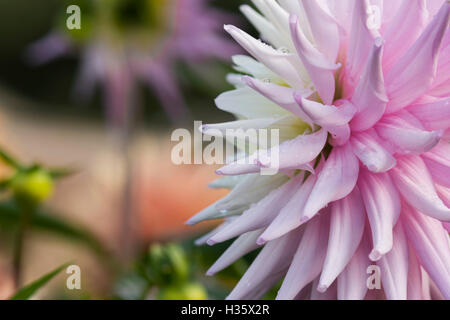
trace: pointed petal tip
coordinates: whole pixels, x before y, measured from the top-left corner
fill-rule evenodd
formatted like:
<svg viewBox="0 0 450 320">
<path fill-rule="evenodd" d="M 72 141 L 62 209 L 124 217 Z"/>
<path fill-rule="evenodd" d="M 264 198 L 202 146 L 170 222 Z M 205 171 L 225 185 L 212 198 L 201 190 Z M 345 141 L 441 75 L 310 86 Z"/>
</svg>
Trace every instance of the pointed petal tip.
<svg viewBox="0 0 450 320">
<path fill-rule="evenodd" d="M 300 223 L 303 223 L 301 224 L 305 223 L 311 219 L 309 216 L 302 216 L 300 219 Z"/>
<path fill-rule="evenodd" d="M 319 284 L 317 288 L 317 291 L 321 293 L 323 293 L 327 291 L 328 287 L 327 285 L 323 284 Z"/>
<path fill-rule="evenodd" d="M 262 237 L 259 237 L 256 242 L 257 245 L 263 245 L 268 241 Z"/>
<path fill-rule="evenodd" d="M 379 249 L 373 249 L 369 255 L 369 259 L 374 262 L 378 261 L 383 257 L 384 253 Z"/>
<path fill-rule="evenodd" d="M 206 272 L 206 276 L 211 276 L 215 275 L 216 272 L 211 268 Z"/>
<path fill-rule="evenodd" d="M 298 23 L 298 19 L 297 15 L 291 13 L 289 16 L 289 23 L 292 25 L 296 25 Z"/>
<path fill-rule="evenodd" d="M 382 37 L 378 37 L 376 38 L 375 38 L 374 42 L 374 46 L 378 48 L 380 48 L 384 46 L 385 41 Z"/>
<path fill-rule="evenodd" d="M 185 225 L 192 226 L 198 223 L 198 221 L 196 221 L 195 217 L 193 217 L 184 222 Z"/>
</svg>

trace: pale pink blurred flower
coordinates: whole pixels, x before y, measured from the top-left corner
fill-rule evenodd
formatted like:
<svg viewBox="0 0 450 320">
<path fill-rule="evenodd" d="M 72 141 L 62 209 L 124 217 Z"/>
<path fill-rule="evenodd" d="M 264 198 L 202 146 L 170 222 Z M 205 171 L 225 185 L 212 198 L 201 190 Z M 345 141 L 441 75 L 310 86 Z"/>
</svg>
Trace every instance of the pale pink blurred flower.
<svg viewBox="0 0 450 320">
<path fill-rule="evenodd" d="M 223 36 L 220 32 L 224 21 L 232 19 L 230 15 L 212 7 L 209 0 L 141 0 L 140 2 L 159 10 L 158 17 L 164 25 L 158 30 L 142 25 L 140 30 L 131 29 L 121 34 L 114 29 L 113 22 L 102 20 L 107 15 L 100 14 L 108 11 L 117 1 L 101 0 L 93 3 L 95 9 L 94 18 L 87 27 L 83 24 L 84 20 L 84 9 L 81 5 L 82 18 L 81 23 L 82 28 L 91 28 L 87 37 L 81 41 L 70 36 L 66 30 L 56 30 L 32 45 L 28 53 L 29 60 L 35 64 L 43 64 L 63 55 L 80 52 L 82 61 L 74 92 L 76 97 L 86 98 L 91 96 L 97 82 L 103 84 L 108 114 L 113 121 L 122 121 L 136 80 L 143 81 L 153 90 L 166 110 L 167 114 L 175 121 L 187 113 L 187 109 L 174 72 L 175 63 L 181 61 L 194 65 L 209 59 L 225 59 L 238 52 L 237 46 Z"/>
<path fill-rule="evenodd" d="M 271 168 L 271 159 L 266 157 L 245 165 L 235 162 L 222 167 L 217 173 L 228 176 L 217 181 L 211 186 L 231 188 L 230 194 L 191 218 L 187 224 L 226 217 L 225 223 L 198 242 L 212 244 L 239 237 L 208 271 L 211 276 L 247 253 L 263 247 L 228 299 L 258 299 L 284 277 L 277 299 L 385 299 L 411 299 L 450 298 L 450 248 L 448 235 L 450 216 L 450 97 L 450 62 L 449 1 L 435 0 L 326 0 L 252 0 L 259 12 L 248 6 L 242 6 L 242 11 L 257 28 L 267 45 L 234 26 L 225 26 L 225 30 L 254 57 L 234 56 L 235 69 L 249 76 L 230 75 L 229 79 L 237 88 L 219 96 L 215 102 L 219 108 L 237 115 L 240 121 L 219 126 L 207 125 L 223 131 L 227 128 L 280 128 L 279 161 L 280 174 L 272 176 L 259 175 L 261 167 Z M 381 269 L 382 290 L 367 290 L 367 267 L 374 263 Z"/>
</svg>

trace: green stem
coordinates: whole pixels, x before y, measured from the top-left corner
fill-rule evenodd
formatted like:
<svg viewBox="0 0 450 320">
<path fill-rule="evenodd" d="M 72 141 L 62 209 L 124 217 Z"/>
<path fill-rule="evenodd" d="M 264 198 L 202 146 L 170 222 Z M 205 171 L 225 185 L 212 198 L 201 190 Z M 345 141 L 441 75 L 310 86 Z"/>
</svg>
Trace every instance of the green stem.
<svg viewBox="0 0 450 320">
<path fill-rule="evenodd" d="M 22 275 L 23 255 L 25 239 L 26 234 L 26 230 L 29 226 L 32 215 L 33 210 L 28 207 L 27 208 L 23 208 L 14 245 L 13 258 L 13 276 L 14 282 L 16 289 L 20 288 L 22 279 L 21 280 Z"/>
</svg>

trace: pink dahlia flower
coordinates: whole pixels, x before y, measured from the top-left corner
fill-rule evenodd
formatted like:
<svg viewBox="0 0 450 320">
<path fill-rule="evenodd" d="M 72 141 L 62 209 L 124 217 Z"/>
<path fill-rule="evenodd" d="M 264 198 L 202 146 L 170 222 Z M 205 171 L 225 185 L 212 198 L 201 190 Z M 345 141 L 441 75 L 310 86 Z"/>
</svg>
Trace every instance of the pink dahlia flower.
<svg viewBox="0 0 450 320">
<path fill-rule="evenodd" d="M 207 273 L 214 274 L 249 252 L 262 247 L 257 257 L 230 295 L 228 299 L 257 299 L 284 277 L 277 299 L 308 299 L 411 299 L 450 298 L 450 248 L 449 244 L 450 198 L 450 76 L 449 1 L 435 0 L 327 0 L 252 0 L 258 11 L 243 5 L 241 10 L 261 34 L 262 41 L 229 24 L 224 29 L 252 56 L 237 56 L 233 58 L 238 74 L 228 76 L 237 89 L 218 96 L 217 107 L 237 115 L 239 121 L 206 127 L 222 130 L 226 128 L 280 128 L 278 174 L 271 176 L 259 175 L 259 169 L 273 166 L 272 158 L 260 158 L 253 162 L 232 162 L 216 172 L 228 176 L 213 183 L 212 187 L 226 187 L 232 189 L 228 195 L 189 220 L 190 225 L 206 219 L 226 218 L 224 224 L 197 242 L 212 244 L 238 237 Z M 372 267 L 380 271 L 380 289 L 369 290 L 367 285 Z"/>
<path fill-rule="evenodd" d="M 95 84 L 100 81 L 103 85 L 110 118 L 119 121 L 123 118 L 131 90 L 136 79 L 143 81 L 154 91 L 172 119 L 176 120 L 187 111 L 173 70 L 176 62 L 182 61 L 193 65 L 211 58 L 224 59 L 237 52 L 235 45 L 219 33 L 222 22 L 231 19 L 230 15 L 211 7 L 210 0 L 105 0 L 97 1 L 87 0 L 78 3 L 81 10 L 81 29 L 67 30 L 65 23 L 47 36 L 33 44 L 28 55 L 33 63 L 42 64 L 62 55 L 81 50 L 82 60 L 75 91 L 77 96 L 90 96 Z"/>
</svg>

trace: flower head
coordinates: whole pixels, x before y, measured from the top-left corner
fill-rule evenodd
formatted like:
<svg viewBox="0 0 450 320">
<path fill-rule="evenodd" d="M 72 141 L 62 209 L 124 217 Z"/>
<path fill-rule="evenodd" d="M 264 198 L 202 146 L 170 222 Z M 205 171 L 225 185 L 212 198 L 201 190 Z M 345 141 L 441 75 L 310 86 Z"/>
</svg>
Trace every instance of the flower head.
<svg viewBox="0 0 450 320">
<path fill-rule="evenodd" d="M 175 120 L 185 112 L 184 102 L 173 71 L 174 64 L 179 61 L 194 63 L 210 58 L 225 58 L 236 52 L 236 47 L 218 33 L 221 21 L 230 19 L 229 15 L 209 6 L 209 0 L 85 0 L 78 2 L 81 12 L 81 28 L 68 30 L 63 19 L 63 23 L 46 37 L 32 44 L 29 53 L 30 61 L 40 64 L 72 51 L 81 51 L 82 61 L 75 89 L 77 96 L 90 96 L 96 82 L 103 83 L 110 118 L 114 121 L 122 121 L 133 83 L 137 78 L 149 85 L 159 98 L 171 118 Z"/>
<path fill-rule="evenodd" d="M 230 163 L 217 171 L 226 176 L 212 185 L 231 188 L 228 195 L 192 218 L 188 223 L 193 224 L 206 219 L 226 218 L 224 223 L 200 241 L 212 244 L 238 237 L 207 273 L 214 274 L 249 252 L 262 247 L 259 254 L 228 298 L 235 299 L 257 299 L 284 277 L 277 299 L 309 298 L 314 299 L 359 299 L 370 298 L 407 299 L 450 298 L 450 250 L 448 233 L 450 217 L 450 82 L 449 73 L 450 61 L 449 2 L 440 0 L 387 1 L 377 0 L 302 0 L 252 0 L 257 9 L 242 5 L 242 11 L 260 33 L 262 42 L 232 25 L 224 28 L 251 56 L 233 56 L 236 70 L 247 75 L 230 75 L 229 80 L 237 89 L 218 96 L 217 107 L 237 115 L 239 122 L 227 124 L 232 127 L 274 127 L 280 130 L 278 174 L 271 176 L 258 175 L 259 169 L 272 166 L 270 157 L 252 164 Z M 381 272 L 382 290 L 367 289 L 368 268 L 375 264 Z"/>
</svg>

